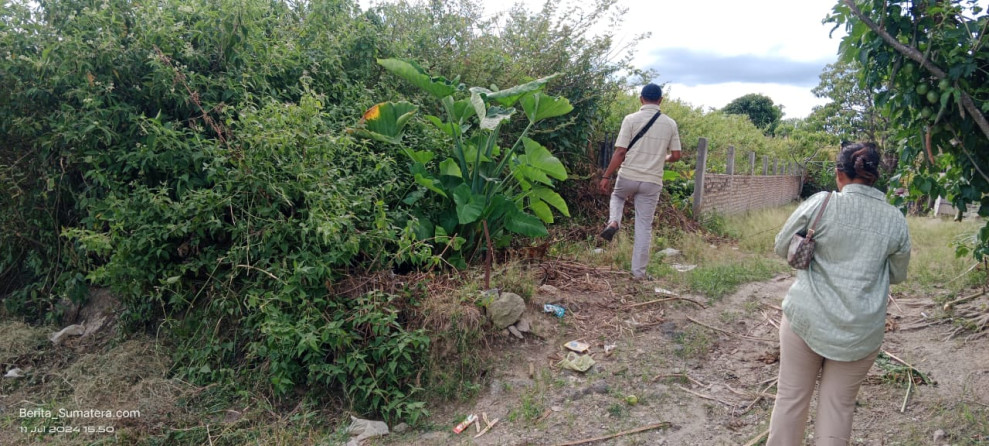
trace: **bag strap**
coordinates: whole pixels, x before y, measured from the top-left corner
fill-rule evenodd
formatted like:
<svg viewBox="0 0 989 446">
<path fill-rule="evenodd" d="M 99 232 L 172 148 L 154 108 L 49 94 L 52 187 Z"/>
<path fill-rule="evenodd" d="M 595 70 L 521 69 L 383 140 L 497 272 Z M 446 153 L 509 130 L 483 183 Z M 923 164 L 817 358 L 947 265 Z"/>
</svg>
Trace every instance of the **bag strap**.
<svg viewBox="0 0 989 446">
<path fill-rule="evenodd" d="M 644 135 L 653 124 L 656 120 L 661 114 L 661 111 L 657 111 L 657 112 L 647 123 L 633 138 L 626 149 L 627 150 L 631 150 L 632 146 L 640 139 L 644 136 Z"/>
<path fill-rule="evenodd" d="M 830 199 L 834 192 L 830 192 L 823 202 L 819 211 L 810 229 L 808 230 L 807 239 L 812 239 L 817 225 L 820 220 L 823 213 Z"/>
</svg>

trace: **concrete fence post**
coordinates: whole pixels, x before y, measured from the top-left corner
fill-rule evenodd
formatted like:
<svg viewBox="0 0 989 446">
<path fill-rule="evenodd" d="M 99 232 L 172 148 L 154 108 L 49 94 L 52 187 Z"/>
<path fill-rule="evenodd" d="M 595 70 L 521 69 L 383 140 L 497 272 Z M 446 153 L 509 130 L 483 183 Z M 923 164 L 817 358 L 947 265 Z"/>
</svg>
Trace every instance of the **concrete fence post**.
<svg viewBox="0 0 989 446">
<path fill-rule="evenodd" d="M 696 165 L 694 190 L 693 195 L 693 215 L 695 220 L 699 220 L 703 203 L 704 181 L 704 173 L 706 168 L 707 150 L 707 138 L 700 137 L 698 143 Z"/>
<path fill-rule="evenodd" d="M 773 163 L 773 175 L 779 175 L 779 160 L 778 158 L 774 158 Z"/>
<path fill-rule="evenodd" d="M 734 175 L 735 171 L 735 150 L 734 146 L 729 146 L 728 149 L 727 159 L 726 174 L 729 175 Z"/>
<path fill-rule="evenodd" d="M 755 172 L 756 166 L 756 154 L 754 151 L 749 153 L 750 165 L 750 175 L 754 175 L 757 173 Z"/>
<path fill-rule="evenodd" d="M 764 176 L 768 175 L 768 156 L 763 155 L 765 156 L 762 157 L 763 161 L 763 171 L 762 175 Z"/>
</svg>

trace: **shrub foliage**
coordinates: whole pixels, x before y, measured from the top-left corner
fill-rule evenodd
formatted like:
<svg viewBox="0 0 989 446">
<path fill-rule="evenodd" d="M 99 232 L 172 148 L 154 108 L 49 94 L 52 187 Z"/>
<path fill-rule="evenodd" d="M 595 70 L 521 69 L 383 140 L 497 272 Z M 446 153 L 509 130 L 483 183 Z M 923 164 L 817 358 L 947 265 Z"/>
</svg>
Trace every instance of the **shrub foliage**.
<svg viewBox="0 0 989 446">
<path fill-rule="evenodd" d="M 555 171 L 566 172 L 551 150 L 533 141 L 540 135 L 554 135 L 557 147 L 581 151 L 603 94 L 624 81 L 613 76 L 626 59 L 610 62 L 610 41 L 554 22 L 552 8 L 534 16 L 515 9 L 505 29 L 515 40 L 495 39 L 498 28 L 456 28 L 467 17 L 478 17 L 473 6 L 439 2 L 426 6 L 400 5 L 363 12 L 350 0 L 312 2 L 171 0 L 51 0 L 38 3 L 16 0 L 0 5 L 0 295 L 2 312 L 36 321 L 58 321 L 62 300 L 83 302 L 92 286 L 111 287 L 123 303 L 122 320 L 129 329 L 165 330 L 177 344 L 177 374 L 199 382 L 264 383 L 275 396 L 302 388 L 340 392 L 357 411 L 413 421 L 424 412 L 418 379 L 431 343 L 405 298 L 377 292 L 354 296 L 339 292 L 338 284 L 354 274 L 437 262 L 436 238 L 417 236 L 421 216 L 440 208 L 424 206 L 422 182 L 394 145 L 360 139 L 349 133 L 365 110 L 382 98 L 419 102 L 422 97 L 376 64 L 377 57 L 416 57 L 444 67 L 465 66 L 432 31 L 456 37 L 473 62 L 467 72 L 480 85 L 527 82 L 564 67 L 594 67 L 590 72 L 539 85 L 578 104 L 572 117 L 532 129 L 503 172 L 485 171 L 484 175 L 517 174 L 526 163 L 551 162 Z M 545 202 L 565 215 L 563 199 L 524 176 L 515 177 L 513 209 L 530 209 L 538 226 L 552 219 Z M 411 154 L 436 148 L 448 135 L 417 122 L 401 141 Z M 496 56 L 507 53 L 532 55 L 530 44 L 554 43 L 559 48 L 526 64 Z M 485 191 L 450 188 L 454 204 L 479 198 Z M 400 23 L 412 30 L 396 40 L 387 36 Z M 598 20 L 614 3 L 600 2 L 590 20 Z M 418 21 L 436 19 L 452 29 L 417 26 Z M 461 211 L 459 223 L 477 222 Z"/>
</svg>

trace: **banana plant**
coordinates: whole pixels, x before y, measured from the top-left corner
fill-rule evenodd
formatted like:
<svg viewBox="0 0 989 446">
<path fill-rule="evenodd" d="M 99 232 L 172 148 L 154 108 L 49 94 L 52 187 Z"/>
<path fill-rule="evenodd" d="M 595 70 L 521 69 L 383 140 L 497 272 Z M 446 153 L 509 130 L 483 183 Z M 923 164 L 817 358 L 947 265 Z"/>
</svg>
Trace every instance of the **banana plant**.
<svg viewBox="0 0 989 446">
<path fill-rule="evenodd" d="M 433 239 L 460 253 L 475 251 L 481 241 L 482 227 L 486 225 L 492 238 L 504 246 L 513 234 L 528 237 L 539 237 L 548 235 L 546 224 L 554 221 L 554 211 L 569 217 L 568 205 L 554 189 L 556 182 L 567 180 L 566 168 L 546 147 L 527 136 L 539 121 L 568 114 L 573 108 L 566 98 L 550 96 L 541 91 L 556 75 L 545 77 L 507 89 L 494 90 L 480 87 L 467 88 L 457 80 L 431 76 L 416 63 L 397 59 L 379 59 L 378 63 L 391 73 L 420 88 L 439 101 L 444 116 L 424 116 L 448 138 L 449 147 L 415 149 L 401 145 L 401 134 L 410 117 L 418 111 L 408 102 L 387 102 L 376 105 L 365 114 L 355 134 L 400 146 L 400 150 L 410 160 L 409 168 L 416 185 L 440 201 L 442 211 L 433 217 L 421 216 L 416 231 L 421 239 Z M 519 111 L 529 121 L 510 147 L 500 147 L 502 129 Z"/>
</svg>

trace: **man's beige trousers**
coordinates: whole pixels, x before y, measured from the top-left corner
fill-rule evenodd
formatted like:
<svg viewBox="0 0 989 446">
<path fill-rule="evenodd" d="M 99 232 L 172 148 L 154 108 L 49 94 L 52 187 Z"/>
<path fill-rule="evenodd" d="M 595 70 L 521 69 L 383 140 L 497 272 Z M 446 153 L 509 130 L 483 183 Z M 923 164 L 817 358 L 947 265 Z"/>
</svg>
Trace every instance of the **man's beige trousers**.
<svg viewBox="0 0 989 446">
<path fill-rule="evenodd" d="M 646 276 L 646 267 L 649 263 L 652 237 L 652 225 L 662 186 L 654 183 L 629 180 L 618 177 L 610 201 L 610 210 L 609 222 L 616 222 L 620 225 L 625 203 L 629 197 L 633 197 L 635 211 L 634 234 L 634 244 L 631 262 L 632 277 L 640 278 Z"/>
</svg>

